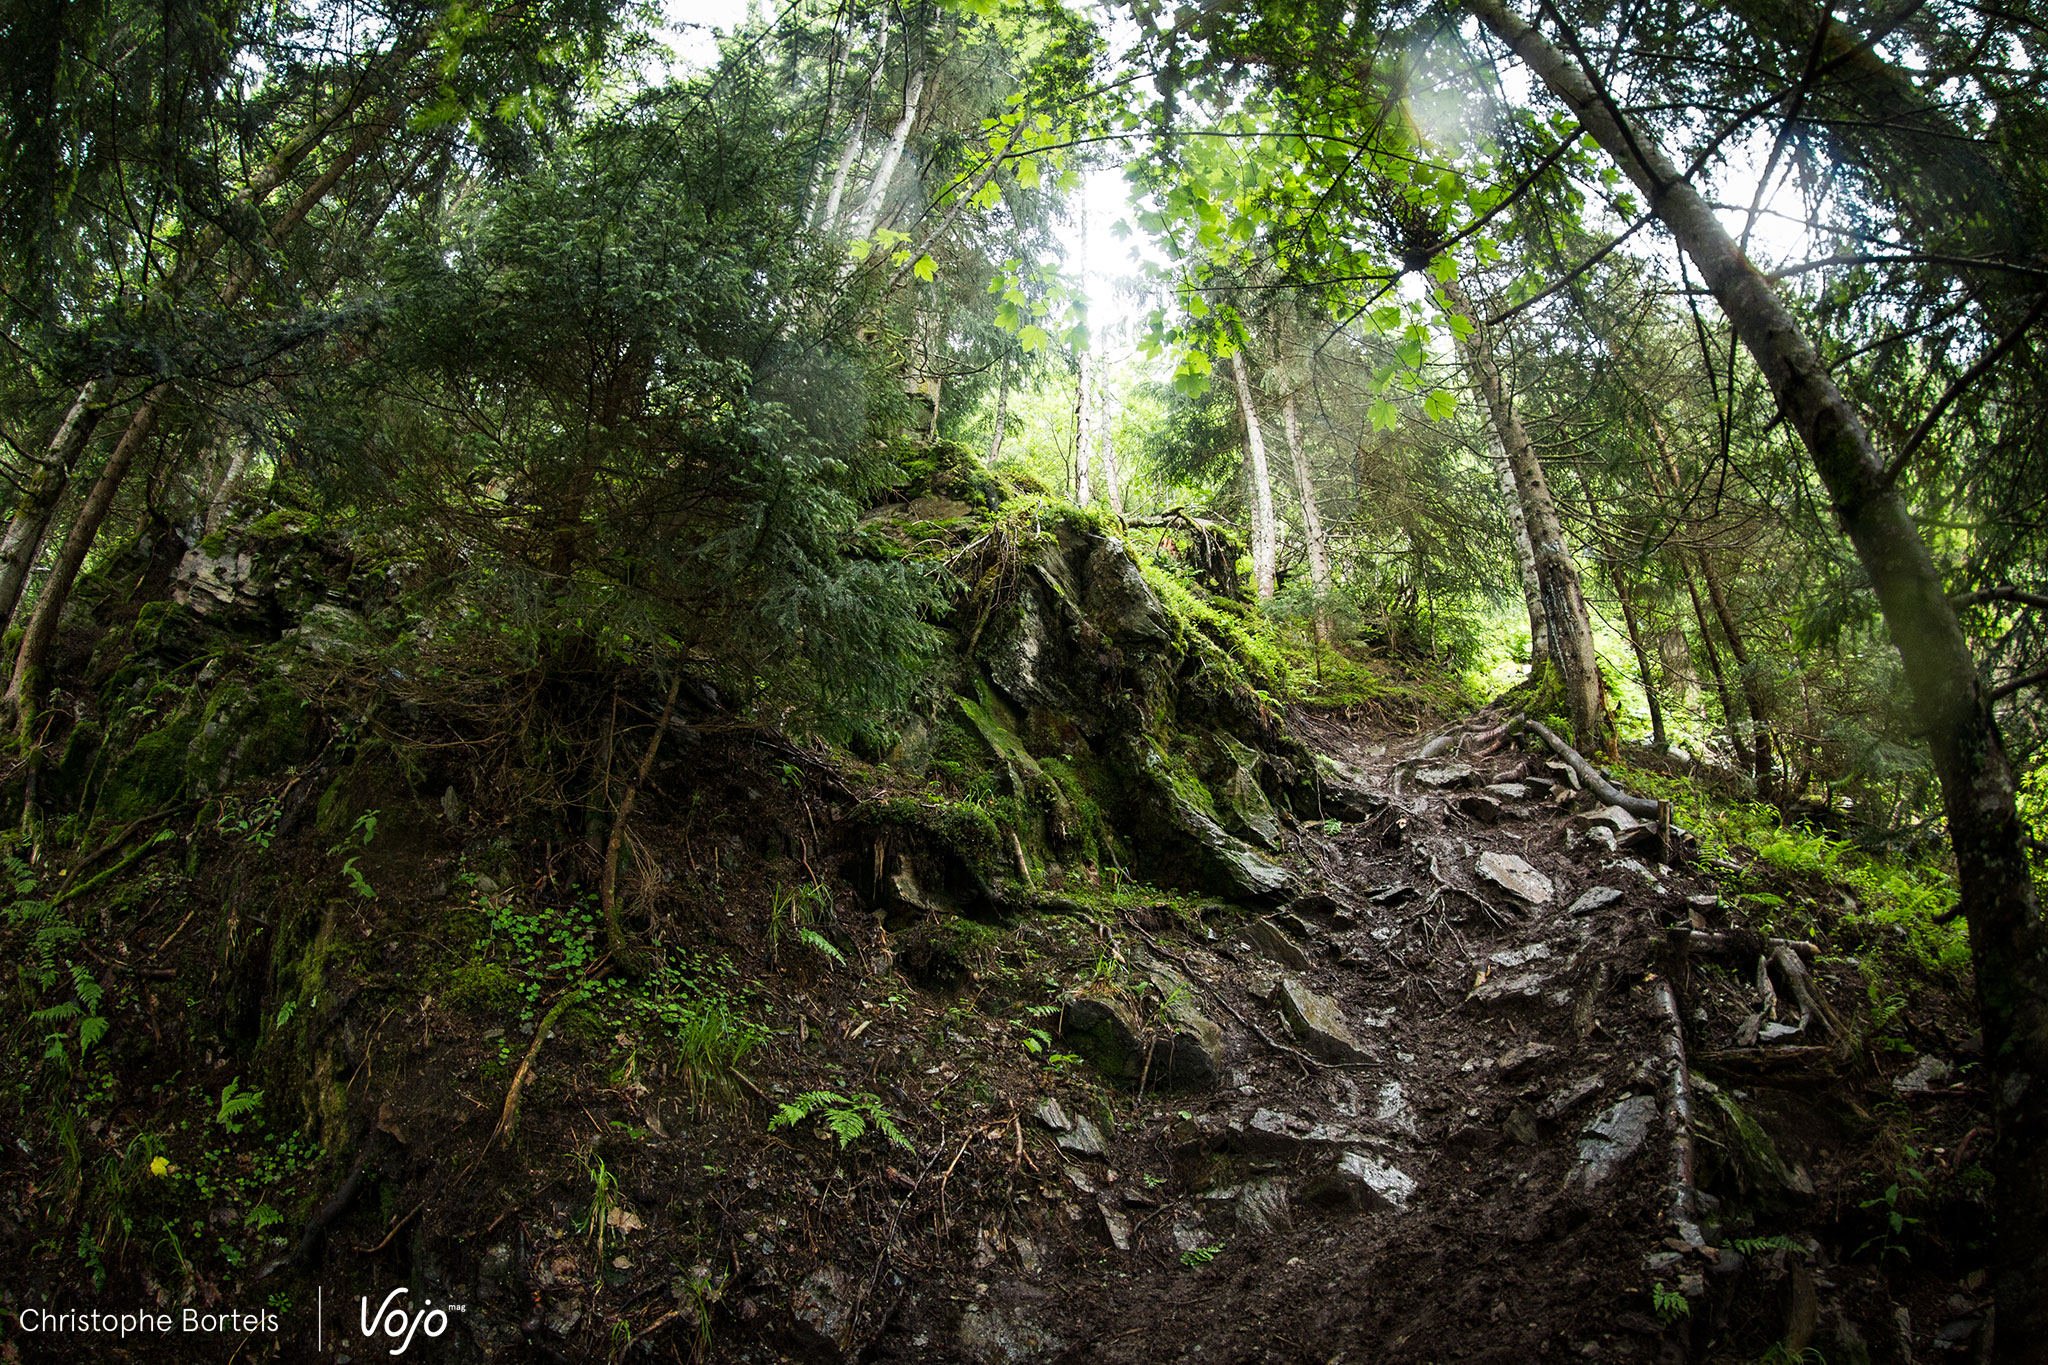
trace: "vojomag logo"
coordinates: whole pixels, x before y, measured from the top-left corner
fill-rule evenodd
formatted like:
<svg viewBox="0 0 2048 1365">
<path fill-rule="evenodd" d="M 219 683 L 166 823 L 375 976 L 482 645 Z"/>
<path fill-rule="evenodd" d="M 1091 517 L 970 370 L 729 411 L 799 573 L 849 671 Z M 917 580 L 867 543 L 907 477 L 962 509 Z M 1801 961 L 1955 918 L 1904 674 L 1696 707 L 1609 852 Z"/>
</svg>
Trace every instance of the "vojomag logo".
<svg viewBox="0 0 2048 1365">
<path fill-rule="evenodd" d="M 383 1345 L 379 1338 L 399 1342 L 387 1352 L 393 1356 L 403 1355 L 412 1344 L 416 1333 L 429 1338 L 438 1338 L 447 1331 L 449 1323 L 447 1311 L 433 1306 L 432 1299 L 426 1299 L 418 1310 L 411 1311 L 399 1300 L 411 1292 L 405 1286 L 390 1290 L 372 1316 L 369 1295 L 362 1296 L 360 1310 L 362 1335 L 367 1345 Z"/>
</svg>

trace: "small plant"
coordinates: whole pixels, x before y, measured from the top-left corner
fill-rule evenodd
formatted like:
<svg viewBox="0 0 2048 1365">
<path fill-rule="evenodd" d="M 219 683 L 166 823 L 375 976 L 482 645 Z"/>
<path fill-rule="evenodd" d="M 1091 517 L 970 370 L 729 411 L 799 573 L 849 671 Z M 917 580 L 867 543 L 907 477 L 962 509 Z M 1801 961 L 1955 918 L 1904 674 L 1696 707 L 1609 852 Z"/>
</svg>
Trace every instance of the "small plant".
<svg viewBox="0 0 2048 1365">
<path fill-rule="evenodd" d="M 1728 1245 L 1745 1256 L 1753 1256 L 1776 1250 L 1799 1252 L 1805 1249 L 1796 1241 L 1783 1233 L 1763 1237 L 1730 1239 Z"/>
<path fill-rule="evenodd" d="M 914 1150 L 912 1143 L 905 1137 L 877 1096 L 862 1092 L 849 1097 L 830 1091 L 812 1091 L 801 1095 L 781 1107 L 768 1126 L 772 1130 L 793 1126 L 813 1117 L 818 1118 L 843 1149 L 864 1135 L 871 1124 L 891 1143 L 906 1150 Z"/>
<path fill-rule="evenodd" d="M 783 937 L 790 937 L 841 967 L 846 964 L 844 954 L 821 931 L 819 926 L 830 923 L 832 918 L 832 898 L 830 890 L 820 882 L 815 882 L 792 888 L 778 886 L 772 890 L 768 935 L 768 946 L 771 959 L 777 957 Z"/>
<path fill-rule="evenodd" d="M 1181 1263 L 1185 1268 L 1193 1269 L 1208 1263 L 1222 1250 L 1221 1244 L 1195 1248 L 1185 1251 L 1180 1258 Z"/>
<path fill-rule="evenodd" d="M 351 848 L 366 849 L 374 839 L 380 812 L 373 810 L 360 815 L 340 842 L 328 849 L 331 855 L 346 852 Z M 350 889 L 364 900 L 375 899 L 376 891 L 356 866 L 361 854 L 359 852 L 347 858 L 342 867 L 341 872 Z"/>
<path fill-rule="evenodd" d="M 593 1190 L 589 1206 L 586 1230 L 592 1237 L 596 1261 L 600 1265 L 604 1264 L 607 1232 L 612 1213 L 617 1204 L 618 1180 L 608 1168 L 601 1155 L 593 1153 L 588 1171 L 593 1181 Z"/>
<path fill-rule="evenodd" d="M 1325 819 L 1322 823 L 1323 832 L 1328 835 L 1339 835 L 1342 831 L 1343 825 L 1341 820 L 1335 819 Z"/>
<path fill-rule="evenodd" d="M 1690 1304 L 1683 1293 L 1669 1288 L 1659 1280 L 1652 1288 L 1653 1308 L 1659 1320 L 1668 1326 L 1690 1315 Z"/>
<path fill-rule="evenodd" d="M 260 1106 L 264 1093 L 261 1089 L 242 1091 L 238 1079 L 231 1079 L 222 1091 L 215 1121 L 230 1134 L 238 1134 Z"/>
</svg>

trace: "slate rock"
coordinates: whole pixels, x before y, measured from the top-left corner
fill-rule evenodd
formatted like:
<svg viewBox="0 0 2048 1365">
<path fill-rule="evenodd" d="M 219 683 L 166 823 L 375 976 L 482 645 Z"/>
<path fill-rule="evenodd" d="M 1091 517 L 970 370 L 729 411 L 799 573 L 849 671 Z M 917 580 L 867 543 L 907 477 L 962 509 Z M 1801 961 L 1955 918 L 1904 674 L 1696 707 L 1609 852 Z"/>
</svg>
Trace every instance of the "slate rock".
<svg viewBox="0 0 2048 1365">
<path fill-rule="evenodd" d="M 1294 978 L 1282 981 L 1280 996 L 1281 1011 L 1298 1037 L 1309 1051 L 1330 1061 L 1343 1062 L 1369 1059 L 1369 1055 L 1355 1037 L 1336 1002 L 1311 990 Z"/>
<path fill-rule="evenodd" d="M 1504 969 L 1520 968 L 1532 962 L 1549 959 L 1552 955 L 1548 942 L 1538 941 L 1518 948 L 1501 950 L 1490 954 L 1488 960 L 1494 967 Z"/>
<path fill-rule="evenodd" d="M 1285 1112 L 1261 1108 L 1247 1121 L 1230 1124 L 1231 1145 L 1250 1154 L 1287 1157 L 1322 1148 L 1341 1147 L 1374 1141 L 1356 1129 L 1341 1125 L 1320 1123 Z"/>
<path fill-rule="evenodd" d="M 1532 794 L 1532 787 L 1520 781 L 1503 781 L 1487 785 L 1481 791 L 1499 800 L 1516 801 L 1528 799 Z"/>
<path fill-rule="evenodd" d="M 1480 785 L 1480 775 L 1471 765 L 1459 762 L 1428 766 L 1417 769 L 1414 775 L 1417 785 L 1435 789 L 1446 790 Z"/>
<path fill-rule="evenodd" d="M 1075 1155 L 1086 1157 L 1102 1157 L 1106 1152 L 1106 1143 L 1099 1129 L 1086 1117 L 1077 1115 L 1072 1118 L 1072 1128 L 1055 1136 L 1055 1141 L 1060 1148 Z"/>
<path fill-rule="evenodd" d="M 1501 817 L 1502 809 L 1499 800 L 1491 796 L 1475 792 L 1467 792 L 1456 797 L 1453 804 L 1460 813 L 1478 823 L 1489 825 L 1498 823 Z"/>
<path fill-rule="evenodd" d="M 1899 1093 L 1925 1093 L 1946 1084 L 1951 1073 L 1950 1065 L 1938 1056 L 1928 1054 L 1920 1057 L 1911 1069 L 1893 1079 L 1892 1086 Z"/>
<path fill-rule="evenodd" d="M 854 1311 L 854 1281 L 846 1273 L 833 1266 L 823 1266 L 805 1278 L 792 1295 L 791 1310 L 798 1335 L 814 1348 L 825 1348 L 835 1352 L 843 1351 L 849 1343 Z"/>
<path fill-rule="evenodd" d="M 1049 1097 L 1034 1110 L 1034 1117 L 1047 1128 L 1055 1132 L 1067 1132 L 1073 1126 L 1056 1098 Z"/>
<path fill-rule="evenodd" d="M 1554 893 L 1554 886 L 1550 878 L 1538 871 L 1518 855 L 1490 851 L 1480 854 L 1474 869 L 1480 877 L 1501 887 L 1531 906 L 1540 906 L 1549 902 Z"/>
<path fill-rule="evenodd" d="M 1239 1189 L 1235 1206 L 1236 1223 L 1240 1231 L 1253 1235 L 1265 1235 L 1288 1231 L 1293 1227 L 1287 1183 L 1282 1179 L 1270 1178 L 1249 1183 Z"/>
<path fill-rule="evenodd" d="M 1538 1066 L 1559 1051 L 1556 1046 L 1540 1042 L 1530 1042 L 1514 1048 L 1503 1055 L 1496 1064 L 1496 1073 L 1505 1080 Z"/>
<path fill-rule="evenodd" d="M 1599 826 L 1607 828 L 1616 835 L 1629 833 L 1641 827 L 1641 822 L 1628 812 L 1616 806 L 1603 805 L 1592 810 L 1573 817 L 1570 826 L 1587 832 Z"/>
<path fill-rule="evenodd" d="M 1114 1248 L 1122 1253 L 1130 1250 L 1132 1227 L 1129 1217 L 1106 1201 L 1101 1201 L 1097 1206 L 1107 1234 Z"/>
<path fill-rule="evenodd" d="M 973 1304 L 962 1313 L 956 1337 L 961 1353 L 976 1365 L 1023 1365 L 1057 1358 L 1067 1350 L 1067 1342 L 1018 1309 L 995 1305 Z"/>
<path fill-rule="evenodd" d="M 1308 971 L 1311 963 L 1306 951 L 1293 939 L 1268 919 L 1255 918 L 1247 921 L 1241 928 L 1242 935 L 1256 949 L 1272 960 L 1295 971 Z"/>
<path fill-rule="evenodd" d="M 1470 998 L 1485 1003 L 1492 1003 L 1517 999 L 1535 999 L 1541 997 L 1550 979 L 1540 973 L 1530 972 L 1515 973 L 1502 971 L 1490 975 L 1470 993 Z"/>
<path fill-rule="evenodd" d="M 1618 889 L 1606 886 L 1594 886 L 1582 893 L 1565 912 L 1570 916 L 1579 916 L 1589 914 L 1623 898 L 1623 893 Z"/>
<path fill-rule="evenodd" d="M 1317 1182 L 1310 1195 L 1319 1202 L 1347 1204 L 1354 1209 L 1398 1211 L 1404 1209 L 1418 1187 L 1414 1179 L 1383 1159 L 1364 1152 L 1351 1151 L 1341 1154 L 1333 1173 Z"/>
<path fill-rule="evenodd" d="M 1634 1095 L 1623 1099 L 1598 1115 L 1586 1126 L 1579 1143 L 1578 1163 L 1574 1173 L 1589 1188 L 1604 1182 L 1644 1146 L 1658 1118 L 1657 1101 L 1646 1095 Z"/>
</svg>

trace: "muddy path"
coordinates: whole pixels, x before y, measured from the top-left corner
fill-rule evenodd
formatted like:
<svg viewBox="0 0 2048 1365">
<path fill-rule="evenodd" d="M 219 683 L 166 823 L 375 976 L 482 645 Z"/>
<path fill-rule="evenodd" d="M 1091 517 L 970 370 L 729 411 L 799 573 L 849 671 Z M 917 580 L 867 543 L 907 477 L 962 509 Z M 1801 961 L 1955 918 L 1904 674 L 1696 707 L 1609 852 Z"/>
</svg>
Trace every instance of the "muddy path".
<svg viewBox="0 0 2048 1365">
<path fill-rule="evenodd" d="M 1691 1211 L 1673 1209 L 1673 1165 L 1680 1153 L 1654 947 L 1665 925 L 1715 901 L 1712 882 L 1614 844 L 1612 828 L 1572 820 L 1564 803 L 1577 794 L 1546 766 L 1509 750 L 1466 754 L 1455 735 L 1421 759 L 1422 742 L 1333 720 L 1305 722 L 1314 744 L 1340 765 L 1343 814 L 1296 830 L 1291 849 L 1314 889 L 1273 915 L 1155 934 L 1132 922 L 1125 941 L 1133 970 L 1181 993 L 1222 1029 L 1225 1073 L 1210 1094 L 1156 1093 L 1097 1155 L 1069 1128 L 1056 1174 L 978 1239 L 988 1259 L 969 1292 L 954 1342 L 982 1359 L 1263 1360 L 1505 1359 L 1565 1349 L 1584 1359 L 1637 1358 L 1665 1332 L 1646 1291 L 1645 1256 L 1655 1257 L 1672 1291 L 1699 1287 L 1716 1266 Z M 878 1342 L 878 1359 L 934 1359 L 939 1327 L 913 1315 Z M 1031 1229 L 1045 1222 L 1100 1234 L 1099 1252 L 1075 1251 L 1051 1274 Z"/>
</svg>

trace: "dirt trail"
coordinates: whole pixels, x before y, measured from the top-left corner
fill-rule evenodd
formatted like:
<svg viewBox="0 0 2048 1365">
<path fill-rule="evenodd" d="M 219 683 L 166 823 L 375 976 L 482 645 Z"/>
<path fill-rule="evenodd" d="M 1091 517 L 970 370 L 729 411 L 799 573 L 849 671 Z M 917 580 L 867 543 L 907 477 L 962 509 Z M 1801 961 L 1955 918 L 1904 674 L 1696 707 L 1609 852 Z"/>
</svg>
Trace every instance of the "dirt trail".
<svg viewBox="0 0 2048 1365">
<path fill-rule="evenodd" d="M 1656 944 L 1664 926 L 1713 901 L 1712 883 L 1572 826 L 1554 771 L 1514 749 L 1464 756 L 1456 738 L 1429 748 L 1328 719 L 1302 725 L 1337 768 L 1347 819 L 1300 827 L 1289 850 L 1318 889 L 1271 916 L 1187 932 L 1131 926 L 1131 968 L 1176 986 L 1223 1029 L 1227 1074 L 1210 1094 L 1158 1094 L 1092 1159 L 1076 1141 L 1039 1196 L 1056 1214 L 1029 1207 L 981 1234 L 982 1264 L 960 1293 L 965 1315 L 951 1332 L 930 1294 L 902 1315 L 874 1352 L 881 1359 L 1279 1361 L 1504 1359 L 1567 1354 L 1586 1360 L 1646 1358 L 1665 1335 L 1649 1295 L 1654 1278 L 1698 1294 L 1720 1260 L 1671 1205 L 1678 1146 Z M 1033 1231 L 1051 1223 L 1057 1246 L 1091 1234 L 1065 1266 L 1052 1266 Z"/>
</svg>

